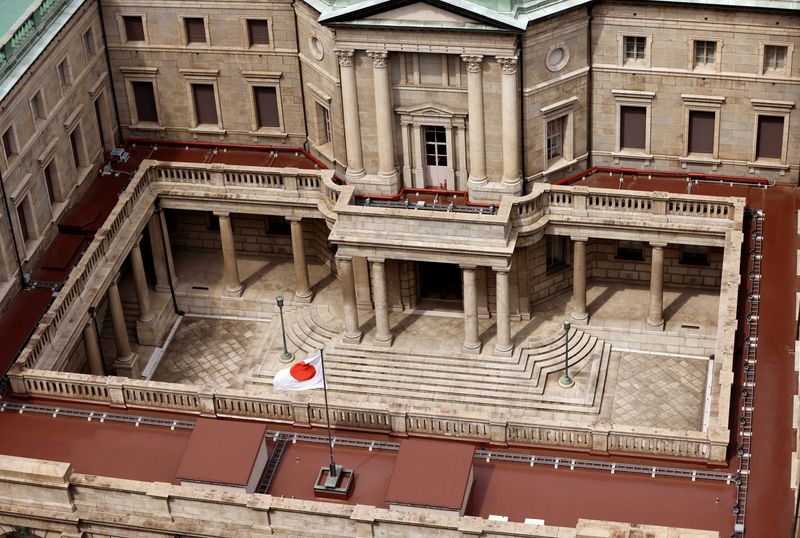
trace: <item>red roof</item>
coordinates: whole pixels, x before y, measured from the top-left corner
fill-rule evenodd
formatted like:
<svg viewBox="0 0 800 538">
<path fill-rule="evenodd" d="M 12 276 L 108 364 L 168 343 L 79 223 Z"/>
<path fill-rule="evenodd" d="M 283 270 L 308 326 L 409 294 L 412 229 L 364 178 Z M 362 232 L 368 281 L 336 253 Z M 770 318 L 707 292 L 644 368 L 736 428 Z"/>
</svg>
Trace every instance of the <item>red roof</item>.
<svg viewBox="0 0 800 538">
<path fill-rule="evenodd" d="M 470 485 L 471 473 L 475 447 L 471 444 L 425 439 L 406 439 L 400 442 L 400 448 L 385 500 L 390 503 L 404 504 L 460 510 L 464 504 L 464 498 Z"/>
</svg>

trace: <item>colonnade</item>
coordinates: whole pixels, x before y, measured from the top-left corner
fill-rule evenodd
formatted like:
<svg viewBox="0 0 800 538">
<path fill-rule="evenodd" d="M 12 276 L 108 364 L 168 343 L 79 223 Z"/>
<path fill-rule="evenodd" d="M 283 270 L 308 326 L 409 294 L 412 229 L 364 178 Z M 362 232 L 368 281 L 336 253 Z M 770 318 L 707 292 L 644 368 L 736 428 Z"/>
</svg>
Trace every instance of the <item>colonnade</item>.
<svg viewBox="0 0 800 538">
<path fill-rule="evenodd" d="M 398 175 L 395 159 L 394 130 L 395 126 L 391 95 L 391 84 L 388 63 L 390 53 L 384 50 L 365 50 L 366 56 L 372 60 L 378 159 L 377 176 L 382 185 L 397 187 Z M 502 72 L 501 92 L 502 98 L 503 192 L 520 195 L 522 191 L 518 85 L 517 72 L 518 56 L 497 56 Z M 483 82 L 483 54 L 465 54 L 460 57 L 466 65 L 467 73 L 469 152 L 469 184 L 472 189 L 487 185 L 485 118 Z M 336 49 L 336 53 L 340 67 L 342 99 L 347 160 L 346 179 L 357 182 L 366 175 L 363 158 L 362 137 L 354 58 L 356 51 L 352 49 Z"/>
</svg>

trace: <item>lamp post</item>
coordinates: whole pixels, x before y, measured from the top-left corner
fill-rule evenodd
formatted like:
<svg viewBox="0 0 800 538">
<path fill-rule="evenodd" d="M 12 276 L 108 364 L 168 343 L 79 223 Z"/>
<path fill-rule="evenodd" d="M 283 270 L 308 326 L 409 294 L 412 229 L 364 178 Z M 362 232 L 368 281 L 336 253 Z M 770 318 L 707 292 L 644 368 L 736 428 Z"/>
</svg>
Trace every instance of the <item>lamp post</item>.
<svg viewBox="0 0 800 538">
<path fill-rule="evenodd" d="M 559 385 L 563 388 L 571 388 L 574 384 L 574 380 L 570 377 L 569 372 L 568 354 L 569 348 L 569 340 L 570 320 L 563 320 L 563 326 L 565 334 L 565 357 L 564 374 L 559 380 Z"/>
<path fill-rule="evenodd" d="M 283 296 L 278 295 L 276 298 L 277 305 L 279 309 L 281 323 L 281 327 L 283 343 L 283 352 L 280 358 L 281 362 L 289 362 L 293 359 L 293 355 L 289 352 L 287 348 L 285 328 L 284 322 L 283 311 L 284 300 Z"/>
</svg>

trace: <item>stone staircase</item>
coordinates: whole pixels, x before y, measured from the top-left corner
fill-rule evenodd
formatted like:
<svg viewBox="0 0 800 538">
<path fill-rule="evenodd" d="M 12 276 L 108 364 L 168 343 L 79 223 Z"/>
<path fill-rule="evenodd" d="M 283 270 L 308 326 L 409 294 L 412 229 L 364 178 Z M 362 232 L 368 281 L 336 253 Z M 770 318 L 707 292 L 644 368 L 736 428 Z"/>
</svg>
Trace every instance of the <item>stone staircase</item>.
<svg viewBox="0 0 800 538">
<path fill-rule="evenodd" d="M 309 306 L 297 306 L 287 313 L 284 309 L 284 314 L 286 326 L 287 346 L 291 349 L 301 350 L 308 353 L 314 352 L 322 347 L 329 348 L 332 339 L 336 338 L 344 329 L 343 324 L 331 311 L 326 305 L 311 305 Z M 274 324 L 276 331 L 280 332 L 280 324 L 277 315 Z M 280 340 L 279 333 L 276 341 Z"/>
</svg>

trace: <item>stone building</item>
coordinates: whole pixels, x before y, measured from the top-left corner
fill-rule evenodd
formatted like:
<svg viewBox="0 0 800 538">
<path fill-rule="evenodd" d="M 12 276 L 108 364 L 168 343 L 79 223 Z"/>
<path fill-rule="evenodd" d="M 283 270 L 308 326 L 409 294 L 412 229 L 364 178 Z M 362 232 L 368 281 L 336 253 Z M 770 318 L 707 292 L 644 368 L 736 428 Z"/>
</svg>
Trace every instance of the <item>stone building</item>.
<svg viewBox="0 0 800 538">
<path fill-rule="evenodd" d="M 0 312 L 12 312 L 28 289 L 53 291 L 7 375 L 14 394 L 312 426 L 324 423 L 321 397 L 275 393 L 270 379 L 282 365 L 276 294 L 285 297 L 290 352 L 303 356 L 324 345 L 331 365 L 331 405 L 335 427 L 398 435 L 456 437 L 499 446 L 559 448 L 609 456 L 632 455 L 724 466 L 737 436 L 736 334 L 747 203 L 740 191 L 704 189 L 709 183 L 795 186 L 800 174 L 800 56 L 800 4 L 795 0 L 729 2 L 574 0 L 387 2 L 304 1 L 192 2 L 45 0 L 21 9 L 0 41 L 0 172 L 4 192 L 0 216 Z M 663 376 L 683 387 L 678 395 L 636 393 L 638 380 Z M 191 327 L 198 319 L 236 322 L 246 336 L 220 337 Z M 43 473 L 61 489 L 84 491 L 66 468 L 47 467 Z M 76 525 L 73 531 L 115 536 L 112 521 L 95 530 Z M 574 375 L 562 370 L 562 340 Z M 240 508 L 260 510 L 260 501 L 246 500 Z M 181 533 L 166 526 L 152 536 Z M 634 192 L 637 180 L 654 187 Z"/>
</svg>

